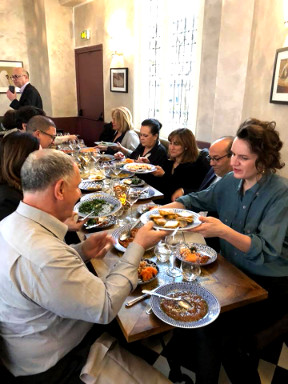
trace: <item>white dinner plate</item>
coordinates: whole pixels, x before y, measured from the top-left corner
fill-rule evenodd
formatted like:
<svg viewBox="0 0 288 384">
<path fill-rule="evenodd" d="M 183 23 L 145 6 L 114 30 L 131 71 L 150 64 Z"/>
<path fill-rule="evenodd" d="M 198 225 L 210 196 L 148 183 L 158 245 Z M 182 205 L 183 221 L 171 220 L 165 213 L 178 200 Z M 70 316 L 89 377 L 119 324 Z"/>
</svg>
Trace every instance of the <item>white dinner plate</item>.
<svg viewBox="0 0 288 384">
<path fill-rule="evenodd" d="M 123 166 L 123 169 L 127 170 L 127 171 L 136 173 L 143 174 L 154 172 L 157 169 L 156 166 L 149 164 L 143 163 L 128 163 Z M 144 168 L 141 168 L 142 167 Z"/>
<path fill-rule="evenodd" d="M 112 142 L 98 141 L 99 142 L 94 142 L 96 145 L 101 146 L 113 147 L 117 146 L 117 143 Z"/>
<path fill-rule="evenodd" d="M 182 228 L 180 226 L 179 231 L 184 231 L 198 226 L 202 223 L 199 219 L 200 215 L 192 211 L 187 210 L 183 209 L 173 208 L 159 208 L 160 210 L 171 211 L 171 213 L 191 214 L 194 218 L 194 222 Z M 149 220 L 150 222 L 150 216 L 153 215 L 159 214 L 159 212 L 158 207 L 154 209 L 149 211 L 141 215 L 141 220 L 143 224 L 146 224 Z M 175 228 L 166 228 L 159 226 L 154 223 L 154 227 L 158 229 L 169 230 L 175 231 Z"/>
</svg>

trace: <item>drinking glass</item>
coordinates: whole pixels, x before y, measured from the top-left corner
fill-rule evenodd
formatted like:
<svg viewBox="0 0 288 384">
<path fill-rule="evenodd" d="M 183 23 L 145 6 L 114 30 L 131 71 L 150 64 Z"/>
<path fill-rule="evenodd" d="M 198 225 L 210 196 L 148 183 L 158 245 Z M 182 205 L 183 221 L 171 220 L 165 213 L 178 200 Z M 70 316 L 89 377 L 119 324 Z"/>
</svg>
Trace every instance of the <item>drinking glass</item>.
<svg viewBox="0 0 288 384">
<path fill-rule="evenodd" d="M 167 262 L 170 258 L 170 254 L 171 254 L 170 250 L 167 245 L 164 241 L 160 241 L 155 248 L 155 250 L 154 251 L 158 261 L 162 263 L 163 263 Z"/>
<path fill-rule="evenodd" d="M 175 261 L 175 256 L 178 245 L 183 243 L 184 242 L 182 234 L 177 232 L 175 234 L 175 232 L 170 235 L 165 237 L 165 242 L 167 246 L 171 252 L 171 259 L 170 257 L 171 262 L 170 267 L 168 267 L 166 271 L 167 275 L 171 276 L 172 277 L 178 277 L 182 275 L 182 273 L 180 269 L 174 265 Z"/>
<path fill-rule="evenodd" d="M 126 214 L 124 208 L 122 207 L 121 209 L 117 211 L 114 215 L 116 219 L 116 225 L 120 227 L 124 226 L 124 225 L 128 224 L 127 220 L 126 219 Z"/>
<path fill-rule="evenodd" d="M 116 180 L 118 176 L 121 172 L 121 168 L 122 168 L 121 164 L 118 163 L 114 163 L 112 166 L 112 170 L 116 177 Z"/>
<path fill-rule="evenodd" d="M 182 272 L 183 280 L 188 281 L 192 281 L 196 280 L 199 275 L 201 274 L 201 270 L 200 265 L 195 263 L 196 264 L 185 262 L 186 261 L 181 261 L 181 267 L 180 267 Z"/>
<path fill-rule="evenodd" d="M 136 219 L 137 218 L 133 217 L 133 213 L 132 208 L 135 203 L 139 198 L 140 194 L 140 191 L 132 188 L 129 188 L 128 192 L 126 196 L 126 198 L 130 206 L 130 213 L 129 220 L 132 221 L 136 221 Z"/>
<path fill-rule="evenodd" d="M 109 179 L 109 177 L 111 173 L 112 169 L 110 164 L 107 163 L 103 165 L 102 169 L 104 173 L 105 177 L 104 182 L 104 190 L 106 193 L 110 193 L 111 192 L 112 184 L 112 179 Z"/>
</svg>

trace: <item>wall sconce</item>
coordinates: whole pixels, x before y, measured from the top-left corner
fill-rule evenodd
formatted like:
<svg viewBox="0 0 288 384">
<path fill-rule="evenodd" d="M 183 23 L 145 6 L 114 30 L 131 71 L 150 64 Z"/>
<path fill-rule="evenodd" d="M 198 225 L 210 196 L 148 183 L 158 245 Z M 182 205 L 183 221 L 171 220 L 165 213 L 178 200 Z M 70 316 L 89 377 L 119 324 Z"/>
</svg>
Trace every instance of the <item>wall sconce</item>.
<svg viewBox="0 0 288 384">
<path fill-rule="evenodd" d="M 123 56 L 124 55 L 123 52 L 117 51 L 112 51 L 112 56 Z"/>
<path fill-rule="evenodd" d="M 285 27 L 288 27 L 288 0 L 283 0 L 283 18 Z"/>
</svg>

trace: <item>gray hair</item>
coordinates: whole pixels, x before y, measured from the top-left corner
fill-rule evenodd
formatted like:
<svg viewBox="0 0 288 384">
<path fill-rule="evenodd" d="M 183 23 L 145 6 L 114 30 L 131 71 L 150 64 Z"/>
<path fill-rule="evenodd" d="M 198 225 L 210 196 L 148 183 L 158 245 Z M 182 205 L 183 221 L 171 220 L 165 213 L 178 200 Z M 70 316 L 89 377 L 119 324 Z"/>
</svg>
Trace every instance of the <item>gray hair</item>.
<svg viewBox="0 0 288 384">
<path fill-rule="evenodd" d="M 74 162 L 70 156 L 60 151 L 52 149 L 43 149 L 34 152 L 29 155 L 25 161 L 21 169 L 21 179 L 23 191 L 42 191 L 55 183 L 60 179 L 67 180 L 74 176 L 75 173 Z"/>
<path fill-rule="evenodd" d="M 41 130 L 45 132 L 48 131 L 51 126 L 55 128 L 56 128 L 56 126 L 54 122 L 49 118 L 46 116 L 41 115 L 37 115 L 30 118 L 27 124 L 26 129 L 27 132 L 32 133 L 38 130 Z"/>
</svg>

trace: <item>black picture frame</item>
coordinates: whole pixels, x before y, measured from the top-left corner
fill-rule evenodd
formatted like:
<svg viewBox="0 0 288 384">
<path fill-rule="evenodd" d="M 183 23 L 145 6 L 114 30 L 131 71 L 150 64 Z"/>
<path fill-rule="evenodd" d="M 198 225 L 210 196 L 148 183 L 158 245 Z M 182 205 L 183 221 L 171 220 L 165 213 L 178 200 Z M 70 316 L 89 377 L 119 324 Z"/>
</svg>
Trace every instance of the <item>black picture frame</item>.
<svg viewBox="0 0 288 384">
<path fill-rule="evenodd" d="M 113 92 L 128 93 L 128 68 L 110 68 L 110 91 Z"/>
<path fill-rule="evenodd" d="M 23 62 L 21 61 L 14 61 L 0 60 L 0 93 L 6 93 L 9 87 L 9 85 L 14 85 L 13 81 L 11 79 L 12 71 L 14 67 L 23 67 Z M 20 89 L 16 87 L 16 92 L 20 93 Z"/>
<path fill-rule="evenodd" d="M 274 67 L 272 81 L 270 96 L 270 103 L 284 104 L 288 104 L 288 47 L 284 48 L 278 49 L 276 51 L 274 63 Z"/>
</svg>

